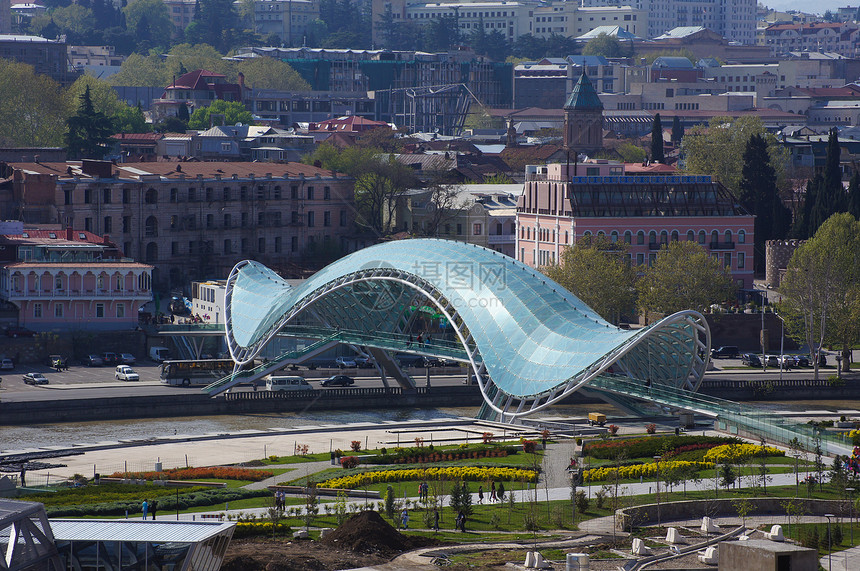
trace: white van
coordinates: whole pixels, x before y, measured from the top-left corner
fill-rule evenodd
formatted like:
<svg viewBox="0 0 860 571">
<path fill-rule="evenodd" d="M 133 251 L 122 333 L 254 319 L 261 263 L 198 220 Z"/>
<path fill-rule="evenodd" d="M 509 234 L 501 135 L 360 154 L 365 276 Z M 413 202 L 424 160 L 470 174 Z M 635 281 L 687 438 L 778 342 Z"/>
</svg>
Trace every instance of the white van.
<svg viewBox="0 0 860 571">
<path fill-rule="evenodd" d="M 150 348 L 150 357 L 154 362 L 160 363 L 168 359 L 169 359 L 169 348 L 160 346 L 155 346 Z"/>
<path fill-rule="evenodd" d="M 312 390 L 311 386 L 303 377 L 297 376 L 269 376 L 266 381 L 266 390 L 271 391 L 297 391 Z"/>
</svg>

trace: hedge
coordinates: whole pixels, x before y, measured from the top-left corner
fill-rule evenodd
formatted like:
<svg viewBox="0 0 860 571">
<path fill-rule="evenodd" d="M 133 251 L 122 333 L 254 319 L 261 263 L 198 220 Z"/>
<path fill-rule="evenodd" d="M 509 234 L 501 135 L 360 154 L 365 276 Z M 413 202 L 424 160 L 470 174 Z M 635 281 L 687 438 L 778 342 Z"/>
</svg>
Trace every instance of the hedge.
<svg viewBox="0 0 860 571">
<path fill-rule="evenodd" d="M 522 449 L 517 446 L 505 446 L 483 445 L 471 446 L 463 448 L 436 449 L 431 445 L 424 447 L 417 447 L 401 449 L 395 448 L 392 453 L 388 453 L 365 457 L 361 459 L 362 463 L 379 465 L 386 464 L 423 463 L 449 461 L 467 459 L 475 459 L 494 456 L 506 456 L 518 453 Z"/>
<path fill-rule="evenodd" d="M 532 470 L 501 467 L 458 467 L 435 467 L 416 469 L 398 469 L 362 472 L 354 475 L 335 478 L 322 482 L 318 487 L 345 489 L 355 489 L 366 484 L 405 481 L 436 480 L 464 480 L 481 482 L 486 481 L 523 481 L 533 482 L 537 481 L 537 472 Z"/>
<path fill-rule="evenodd" d="M 48 517 L 115 516 L 140 513 L 142 508 L 142 500 L 156 497 L 151 491 L 164 489 L 152 487 L 141 493 L 139 500 L 131 501 L 121 501 L 87 504 L 72 506 L 60 506 L 46 508 Z M 270 496 L 271 492 L 267 489 L 261 490 L 250 490 L 242 488 L 234 489 L 209 489 L 200 491 L 180 493 L 178 497 L 178 510 L 185 510 L 193 507 L 210 506 L 232 501 L 248 498 Z M 175 490 L 169 490 L 174 495 L 157 496 L 158 511 L 177 511 L 177 498 Z"/>
</svg>

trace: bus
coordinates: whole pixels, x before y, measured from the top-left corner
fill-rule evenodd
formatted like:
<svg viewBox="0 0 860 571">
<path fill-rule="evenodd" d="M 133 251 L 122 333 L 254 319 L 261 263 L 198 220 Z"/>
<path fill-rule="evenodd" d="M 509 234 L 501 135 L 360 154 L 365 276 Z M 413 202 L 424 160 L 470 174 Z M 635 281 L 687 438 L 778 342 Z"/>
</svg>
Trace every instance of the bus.
<svg viewBox="0 0 860 571">
<path fill-rule="evenodd" d="M 212 359 L 210 360 L 179 360 L 163 361 L 161 368 L 160 380 L 162 384 L 174 386 L 205 386 L 232 373 L 235 362 L 231 359 Z"/>
</svg>

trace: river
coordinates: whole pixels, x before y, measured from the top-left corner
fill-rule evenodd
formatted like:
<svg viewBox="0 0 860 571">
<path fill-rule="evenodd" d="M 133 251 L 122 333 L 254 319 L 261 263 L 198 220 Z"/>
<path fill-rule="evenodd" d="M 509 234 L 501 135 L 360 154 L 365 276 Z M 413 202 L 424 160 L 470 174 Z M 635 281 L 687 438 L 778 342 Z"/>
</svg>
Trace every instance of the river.
<svg viewBox="0 0 860 571">
<path fill-rule="evenodd" d="M 439 419 L 457 417 L 474 417 L 477 413 L 477 407 L 429 409 L 399 409 L 372 411 L 323 411 L 296 413 L 244 415 L 232 415 L 63 423 L 0 427 L 0 451 L 94 443 L 111 440 L 143 439 L 177 434 L 194 435 L 229 433 L 247 430 L 263 430 L 271 428 L 291 428 L 308 425 Z M 776 401 L 748 403 L 764 410 L 779 411 L 860 411 L 860 401 L 839 401 L 818 400 L 814 401 Z M 603 412 L 609 416 L 619 416 L 618 412 L 608 404 L 591 404 L 585 405 L 565 404 L 550 407 L 535 414 L 532 418 L 565 417 L 583 418 L 590 411 Z"/>
</svg>

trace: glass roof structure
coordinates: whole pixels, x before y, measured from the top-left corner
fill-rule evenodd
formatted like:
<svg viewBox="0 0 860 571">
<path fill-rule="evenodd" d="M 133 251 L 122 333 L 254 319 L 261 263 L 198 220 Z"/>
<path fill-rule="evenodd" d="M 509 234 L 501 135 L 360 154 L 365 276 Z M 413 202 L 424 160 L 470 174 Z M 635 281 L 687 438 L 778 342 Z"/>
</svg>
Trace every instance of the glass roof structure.
<svg viewBox="0 0 860 571">
<path fill-rule="evenodd" d="M 390 350 L 399 338 L 407 348 L 412 343 L 406 339 L 419 313 L 432 314 L 439 328 L 431 343 L 422 347 L 422 353 L 450 357 L 455 346 L 477 379 L 487 405 L 507 419 L 527 414 L 566 397 L 605 371 L 677 389 L 696 391 L 704 373 L 710 348 L 710 334 L 703 317 L 694 311 L 679 312 L 641 330 L 624 330 L 611 325 L 563 287 L 532 268 L 492 250 L 460 242 L 432 239 L 416 239 L 391 242 L 360 250 L 327 266 L 295 288 L 266 267 L 253 261 L 240 262 L 233 270 L 227 282 L 226 303 L 227 338 L 232 358 L 239 364 L 248 364 L 271 339 L 296 327 L 311 326 L 337 334 L 354 331 L 353 343 Z"/>
</svg>

